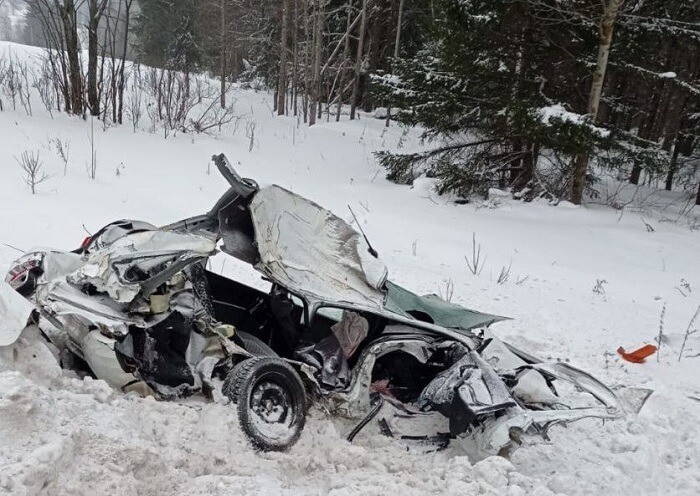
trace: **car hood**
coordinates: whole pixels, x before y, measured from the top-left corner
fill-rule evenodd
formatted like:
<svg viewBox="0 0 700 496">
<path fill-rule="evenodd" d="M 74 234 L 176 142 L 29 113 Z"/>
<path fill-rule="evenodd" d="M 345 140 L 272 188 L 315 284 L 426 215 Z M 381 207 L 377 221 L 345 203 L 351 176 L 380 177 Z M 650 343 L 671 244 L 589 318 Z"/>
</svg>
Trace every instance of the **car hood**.
<svg viewBox="0 0 700 496">
<path fill-rule="evenodd" d="M 381 260 L 370 253 L 368 243 L 347 222 L 313 202 L 274 184 L 261 189 L 252 199 L 249 206 L 259 258 L 257 268 L 276 282 L 294 292 L 318 301 L 332 301 L 381 308 L 385 298 L 383 289 L 387 276 L 387 268 Z"/>
</svg>

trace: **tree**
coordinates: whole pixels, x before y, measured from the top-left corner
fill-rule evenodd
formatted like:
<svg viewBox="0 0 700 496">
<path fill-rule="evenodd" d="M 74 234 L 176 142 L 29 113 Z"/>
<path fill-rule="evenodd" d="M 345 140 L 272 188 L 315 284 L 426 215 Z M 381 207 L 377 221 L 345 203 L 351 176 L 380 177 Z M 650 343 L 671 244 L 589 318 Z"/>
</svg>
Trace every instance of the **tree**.
<svg viewBox="0 0 700 496">
<path fill-rule="evenodd" d="M 362 0 L 362 4 L 360 14 L 360 23 L 358 35 L 357 50 L 355 56 L 352 97 L 351 101 L 350 118 L 351 120 L 355 119 L 356 111 L 360 93 L 360 78 L 362 69 L 362 65 L 364 53 L 364 46 L 366 25 L 368 4 L 372 0 Z"/>
<path fill-rule="evenodd" d="M 220 13 L 221 17 L 220 28 L 220 105 L 222 109 L 226 109 L 226 86 L 228 71 L 228 32 L 229 28 L 228 23 L 228 15 L 227 0 L 220 0 Z"/>
<path fill-rule="evenodd" d="M 117 70 L 116 91 L 118 103 L 116 118 L 116 122 L 123 124 L 124 92 L 126 84 L 125 71 L 126 60 L 128 51 L 128 42 L 130 30 L 131 14 L 132 10 L 133 0 L 123 0 L 124 10 L 121 10 L 122 0 L 119 0 L 119 9 L 117 13 L 117 24 L 123 17 L 123 35 L 121 49 L 121 61 Z"/>
<path fill-rule="evenodd" d="M 603 4 L 603 12 L 599 24 L 599 32 L 598 53 L 595 71 L 593 75 L 588 101 L 587 116 L 592 122 L 596 122 L 599 108 L 612 40 L 614 24 L 624 0 L 606 0 Z M 589 158 L 587 154 L 581 153 L 575 157 L 572 185 L 571 200 L 573 204 L 580 204 L 582 200 L 586 174 L 588 167 Z"/>
<path fill-rule="evenodd" d="M 96 116 L 100 116 L 100 102 L 98 94 L 97 68 L 98 58 L 98 29 L 107 5 L 107 0 L 88 0 L 88 56 L 87 79 L 87 95 L 88 105 L 91 115 Z"/>
<path fill-rule="evenodd" d="M 291 12 L 291 0 L 282 0 L 281 7 L 281 23 L 280 44 L 279 48 L 280 54 L 279 69 L 277 91 L 277 109 L 278 115 L 284 115 L 286 106 L 285 104 L 286 100 L 285 98 L 287 91 L 287 71 L 289 47 L 289 28 Z"/>
<path fill-rule="evenodd" d="M 180 0 L 173 2 L 166 0 L 139 0 L 140 11 L 136 20 L 137 45 L 141 58 L 146 64 L 182 72 L 186 75 L 198 70 L 203 60 L 202 40 L 201 31 L 196 21 L 197 13 L 195 0 Z"/>
<path fill-rule="evenodd" d="M 309 94 L 310 105 L 309 110 L 309 126 L 314 125 L 321 112 L 321 68 L 323 53 L 324 27 L 324 8 L 325 0 L 315 0 L 314 4 L 313 19 L 311 24 L 313 33 L 312 36 L 313 44 L 311 78 Z"/>
<path fill-rule="evenodd" d="M 405 0 L 400 0 L 399 5 L 397 17 L 396 29 L 396 33 L 395 37 L 394 46 L 393 61 L 397 60 L 399 56 L 400 45 L 403 16 L 403 12 L 405 3 Z M 391 117 L 391 110 L 388 106 L 386 114 L 386 126 L 388 127 L 390 123 Z"/>
<path fill-rule="evenodd" d="M 80 0 L 76 5 L 75 0 L 31 0 L 29 13 L 40 22 L 43 37 L 48 49 L 48 58 L 53 74 L 54 80 L 59 87 L 63 97 L 65 110 L 70 113 L 83 116 L 84 102 L 83 74 L 79 55 L 78 24 L 77 13 L 84 0 Z"/>
</svg>

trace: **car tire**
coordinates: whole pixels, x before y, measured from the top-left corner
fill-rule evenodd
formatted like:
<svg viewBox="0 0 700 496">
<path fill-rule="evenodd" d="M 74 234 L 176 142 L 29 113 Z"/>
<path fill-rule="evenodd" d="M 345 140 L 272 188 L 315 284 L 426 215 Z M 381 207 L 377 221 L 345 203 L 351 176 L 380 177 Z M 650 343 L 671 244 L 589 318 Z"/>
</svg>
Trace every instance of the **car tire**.
<svg viewBox="0 0 700 496">
<path fill-rule="evenodd" d="M 279 355 L 260 339 L 246 332 L 238 331 L 236 334 L 242 343 L 245 350 L 255 356 L 267 356 L 278 357 Z M 235 366 L 232 370 L 226 377 L 222 386 L 222 390 L 223 394 L 229 397 L 233 403 L 237 403 L 237 397 L 234 395 L 230 395 L 229 391 L 233 388 L 238 390 L 239 386 L 236 382 L 240 380 L 240 376 L 235 372 L 237 369 L 243 362 L 241 362 Z"/>
<path fill-rule="evenodd" d="M 244 432 L 254 447 L 262 451 L 285 451 L 295 444 L 304 428 L 306 416 L 306 393 L 301 379 L 295 370 L 280 357 L 252 357 L 237 365 L 227 377 L 228 388 L 225 392 L 232 402 L 237 403 L 239 421 Z"/>
<path fill-rule="evenodd" d="M 243 348 L 254 356 L 268 356 L 277 357 L 279 356 L 273 349 L 260 339 L 246 332 L 238 331 L 237 334 L 243 343 Z"/>
</svg>

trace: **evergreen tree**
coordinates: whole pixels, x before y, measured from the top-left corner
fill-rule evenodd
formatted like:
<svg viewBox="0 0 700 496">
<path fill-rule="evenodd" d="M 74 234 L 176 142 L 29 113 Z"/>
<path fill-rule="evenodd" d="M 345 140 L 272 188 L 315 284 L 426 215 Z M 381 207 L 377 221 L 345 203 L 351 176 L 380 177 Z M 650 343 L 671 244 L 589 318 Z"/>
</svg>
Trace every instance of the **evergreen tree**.
<svg viewBox="0 0 700 496">
<path fill-rule="evenodd" d="M 198 3 L 194 0 L 139 0 L 140 11 L 136 20 L 136 32 L 138 39 L 138 48 L 143 62 L 149 65 L 190 73 L 199 69 L 203 58 L 200 30 L 196 23 L 197 13 L 196 8 Z"/>
<path fill-rule="evenodd" d="M 513 187 L 515 191 L 529 197 L 543 192 L 560 198 L 564 194 L 571 158 L 578 153 L 589 153 L 595 147 L 608 148 L 608 133 L 572 111 L 574 106 L 561 103 L 571 91 L 571 73 L 576 74 L 578 62 L 560 53 L 566 40 L 575 39 L 572 23 L 550 21 L 549 9 L 559 8 L 556 2 L 501 1 L 477 0 L 466 2 L 443 0 L 434 2 L 438 12 L 430 42 L 415 58 L 399 61 L 396 74 L 376 77 L 377 92 L 399 109 L 398 117 L 403 123 L 425 126 L 424 138 L 438 143 L 431 151 L 415 154 L 379 153 L 378 158 L 389 171 L 389 179 L 410 183 L 420 173 L 440 178 L 440 191 L 466 196 L 473 193 L 486 194 L 489 187 Z M 546 174 L 536 172 L 536 163 L 544 152 L 551 166 Z"/>
</svg>

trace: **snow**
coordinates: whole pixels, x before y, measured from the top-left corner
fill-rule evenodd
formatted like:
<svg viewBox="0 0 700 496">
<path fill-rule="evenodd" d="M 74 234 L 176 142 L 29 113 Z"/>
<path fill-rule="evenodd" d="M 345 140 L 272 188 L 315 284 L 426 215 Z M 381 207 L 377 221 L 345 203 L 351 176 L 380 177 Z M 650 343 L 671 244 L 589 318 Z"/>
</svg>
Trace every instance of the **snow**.
<svg viewBox="0 0 700 496">
<path fill-rule="evenodd" d="M 328 208 L 351 224 L 350 206 L 396 282 L 420 293 L 435 293 L 453 283 L 455 301 L 483 311 L 513 317 L 492 327 L 498 336 L 543 359 L 563 359 L 590 372 L 612 386 L 649 388 L 655 391 L 638 416 L 611 422 L 588 420 L 550 430 L 551 441 L 529 438 L 510 460 L 493 457 L 472 465 L 459 447 L 428 454 L 384 437 L 372 423 L 351 444 L 343 440 L 353 426 L 314 409 L 298 444 L 287 454 L 256 454 L 243 438 L 233 406 L 193 398 L 179 403 L 158 402 L 114 391 L 105 382 L 79 378 L 58 368 L 50 350 L 30 331 L 12 349 L 0 348 L 0 494 L 25 495 L 267 494 L 340 496 L 353 494 L 565 495 L 695 495 L 700 491 L 700 385 L 700 358 L 677 358 L 681 340 L 700 299 L 700 233 L 684 222 L 670 222 L 660 206 L 619 211 L 593 203 L 581 208 L 553 207 L 543 202 L 521 203 L 501 196 L 496 204 L 458 205 L 433 193 L 430 179 L 411 187 L 387 183 L 371 152 L 382 149 L 419 150 L 419 135 L 361 113 L 358 121 L 324 122 L 309 129 L 293 117 L 273 117 L 270 93 L 234 90 L 240 124 L 224 128 L 221 136 L 133 132 L 130 125 L 105 129 L 96 123 L 97 179 L 88 179 L 90 122 L 56 113 L 51 119 L 35 96 L 33 118 L 21 110 L 0 112 L 0 266 L 4 270 L 19 253 L 14 249 L 42 245 L 73 250 L 86 234 L 117 218 L 135 218 L 161 225 L 208 210 L 227 187 L 225 181 L 207 167 L 211 154 L 224 152 L 240 172 L 263 183 L 277 183 Z M 26 150 L 38 150 L 51 177 L 31 196 L 14 157 Z M 654 342 L 664 302 L 666 345 L 643 365 L 621 361 L 615 349 Z M 216 256 L 211 268 L 259 285 L 259 276 L 227 257 Z M 473 233 L 486 263 L 480 275 L 471 275 L 463 259 L 471 254 Z M 71 142 L 67 175 L 48 140 L 58 137 Z M 0 55 L 8 50 L 28 59 L 37 50 L 0 42 Z M 496 283 L 502 267 L 513 266 L 506 284 Z M 246 123 L 256 124 L 252 150 Z M 686 345 L 700 353 L 698 334 Z M 600 279 L 604 293 L 591 291 Z"/>
<path fill-rule="evenodd" d="M 540 119 L 544 124 L 548 124 L 553 120 L 559 120 L 579 125 L 586 124 L 586 116 L 566 110 L 562 104 L 554 104 L 545 107 L 539 108 L 537 112 L 539 115 Z M 591 125 L 590 128 L 602 137 L 605 137 L 609 135 L 609 131 L 603 128 Z"/>
<path fill-rule="evenodd" d="M 10 285 L 4 282 L 0 282 L 0 317 L 0 347 L 12 344 L 19 336 L 22 330 L 27 324 L 34 310 L 34 306 L 13 289 Z"/>
<path fill-rule="evenodd" d="M 677 77 L 677 75 L 675 72 L 671 71 L 667 72 L 666 72 L 658 74 L 658 77 L 661 78 L 665 78 L 672 79 Z"/>
<path fill-rule="evenodd" d="M 570 122 L 577 124 L 581 124 L 585 122 L 585 116 L 571 112 L 565 109 L 563 105 L 559 104 L 554 104 L 549 106 L 543 107 L 538 110 L 543 122 L 548 123 L 551 119 L 555 118 Z"/>
</svg>

